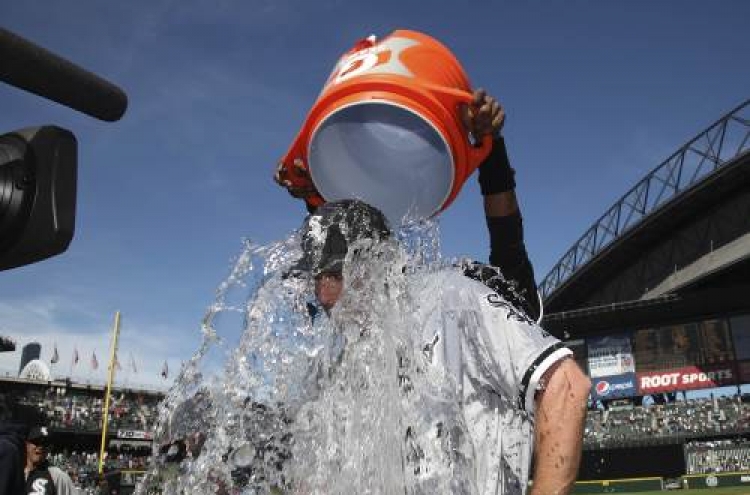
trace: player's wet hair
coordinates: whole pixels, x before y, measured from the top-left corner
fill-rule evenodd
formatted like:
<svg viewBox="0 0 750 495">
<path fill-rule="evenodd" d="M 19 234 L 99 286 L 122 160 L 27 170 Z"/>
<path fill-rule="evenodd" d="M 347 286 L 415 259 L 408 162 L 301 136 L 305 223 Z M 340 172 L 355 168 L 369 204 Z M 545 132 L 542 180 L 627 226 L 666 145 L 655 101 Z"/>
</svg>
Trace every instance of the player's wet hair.
<svg viewBox="0 0 750 495">
<path fill-rule="evenodd" d="M 360 200 L 340 200 L 340 201 L 325 203 L 307 217 L 301 229 L 301 244 L 303 256 L 296 265 L 296 269 L 308 272 L 315 276 L 324 273 L 340 273 L 348 250 L 352 243 L 364 239 L 384 240 L 390 237 L 391 233 L 386 219 L 382 212 Z"/>
</svg>

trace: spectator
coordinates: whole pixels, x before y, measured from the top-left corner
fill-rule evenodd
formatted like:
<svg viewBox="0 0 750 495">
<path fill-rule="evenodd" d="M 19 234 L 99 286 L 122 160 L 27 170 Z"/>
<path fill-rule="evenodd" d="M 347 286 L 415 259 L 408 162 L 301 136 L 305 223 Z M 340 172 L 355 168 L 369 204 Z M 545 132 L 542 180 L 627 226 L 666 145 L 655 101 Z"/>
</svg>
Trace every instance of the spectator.
<svg viewBox="0 0 750 495">
<path fill-rule="evenodd" d="M 28 427 L 20 422 L 19 414 L 14 414 L 17 404 L 9 403 L 7 396 L 3 395 L 0 399 L 0 493 L 7 494 L 23 493 L 24 487 L 23 467 L 25 462 L 25 451 L 24 440 L 28 432 Z"/>
<path fill-rule="evenodd" d="M 26 494 L 31 495 L 75 495 L 77 492 L 69 475 L 57 467 L 49 465 L 47 458 L 47 447 L 49 443 L 49 434 L 46 427 L 33 427 L 26 440 L 26 465 L 25 469 L 26 485 Z"/>
</svg>

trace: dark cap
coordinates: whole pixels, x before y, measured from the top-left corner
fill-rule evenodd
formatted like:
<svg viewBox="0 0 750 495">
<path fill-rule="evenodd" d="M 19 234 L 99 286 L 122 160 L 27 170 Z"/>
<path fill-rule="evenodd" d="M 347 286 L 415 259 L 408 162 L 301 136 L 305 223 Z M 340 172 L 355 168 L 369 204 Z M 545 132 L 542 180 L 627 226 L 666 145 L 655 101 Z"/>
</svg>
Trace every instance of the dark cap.
<svg viewBox="0 0 750 495">
<path fill-rule="evenodd" d="M 36 444 L 41 445 L 49 443 L 50 434 L 46 426 L 37 427 L 32 427 L 29 433 L 26 440 L 27 442 Z"/>
<path fill-rule="evenodd" d="M 301 244 L 303 256 L 293 269 L 311 272 L 314 276 L 327 272 L 340 272 L 350 244 L 361 239 L 370 239 L 381 240 L 390 237 L 390 231 L 386 218 L 378 209 L 358 200 L 341 200 L 324 204 L 307 217 L 301 229 Z"/>
</svg>

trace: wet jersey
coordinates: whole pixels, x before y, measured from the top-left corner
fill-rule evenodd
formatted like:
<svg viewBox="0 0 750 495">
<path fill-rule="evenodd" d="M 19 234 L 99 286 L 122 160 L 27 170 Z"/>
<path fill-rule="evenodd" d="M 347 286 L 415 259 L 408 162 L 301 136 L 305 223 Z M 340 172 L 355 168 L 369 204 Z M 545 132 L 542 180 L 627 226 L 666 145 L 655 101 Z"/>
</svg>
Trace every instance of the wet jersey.
<svg viewBox="0 0 750 495">
<path fill-rule="evenodd" d="M 451 271 L 417 275 L 415 297 L 420 309 L 416 321 L 421 322 L 422 339 L 429 344 L 430 364 L 446 371 L 455 383 L 465 422 L 473 444 L 473 466 L 478 492 L 483 495 L 504 495 L 525 493 L 528 480 L 533 442 L 534 397 L 542 376 L 556 362 L 573 353 L 495 292 L 482 284 Z"/>
</svg>

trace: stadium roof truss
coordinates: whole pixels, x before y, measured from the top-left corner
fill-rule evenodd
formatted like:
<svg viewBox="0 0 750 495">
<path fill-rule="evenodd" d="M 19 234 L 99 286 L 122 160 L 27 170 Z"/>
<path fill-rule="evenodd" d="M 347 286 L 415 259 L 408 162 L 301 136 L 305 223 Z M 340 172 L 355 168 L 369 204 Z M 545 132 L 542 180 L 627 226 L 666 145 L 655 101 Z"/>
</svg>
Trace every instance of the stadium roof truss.
<svg viewBox="0 0 750 495">
<path fill-rule="evenodd" d="M 540 289 L 543 299 L 547 300 L 586 265 L 599 256 L 616 241 L 639 226 L 644 220 L 673 202 L 721 169 L 739 159 L 750 152 L 750 100 L 747 100 L 689 141 L 637 183 L 603 214 L 574 244 L 561 258 L 541 282 Z"/>
</svg>

